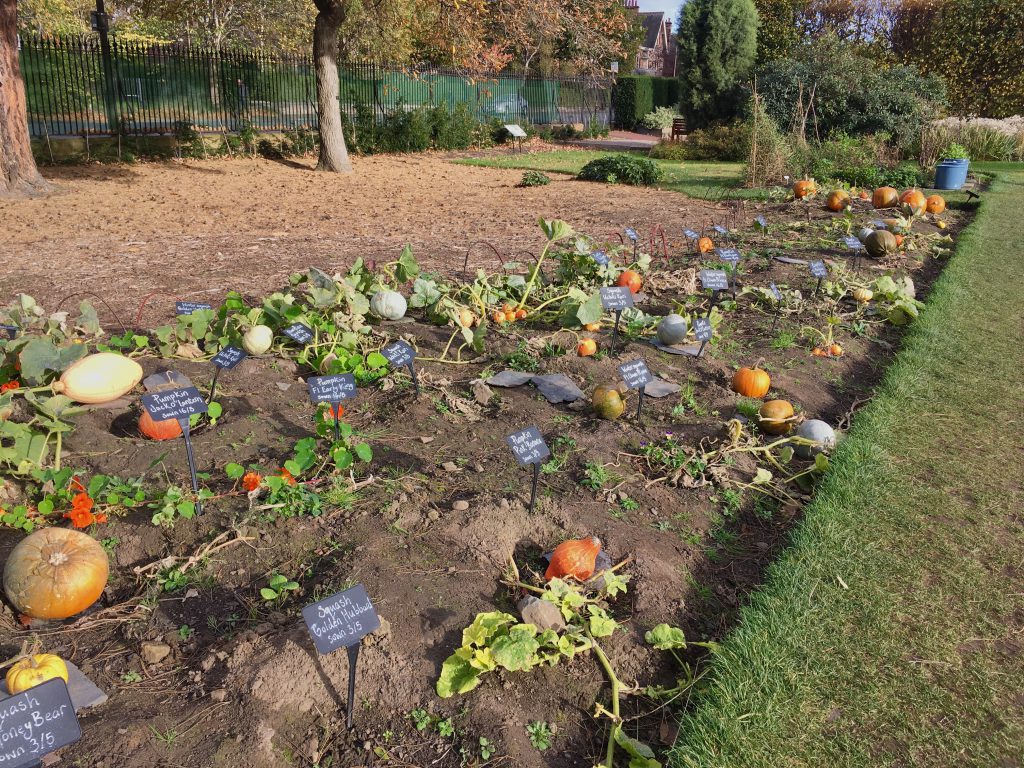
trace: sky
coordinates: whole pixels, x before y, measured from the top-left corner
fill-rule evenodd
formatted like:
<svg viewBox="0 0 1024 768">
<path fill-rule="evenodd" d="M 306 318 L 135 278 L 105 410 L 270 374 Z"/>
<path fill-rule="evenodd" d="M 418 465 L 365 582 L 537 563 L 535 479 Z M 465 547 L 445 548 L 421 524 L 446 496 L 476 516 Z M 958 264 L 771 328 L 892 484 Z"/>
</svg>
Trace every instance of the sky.
<svg viewBox="0 0 1024 768">
<path fill-rule="evenodd" d="M 662 11 L 668 13 L 674 24 L 679 9 L 682 4 L 682 0 L 639 0 L 640 11 Z"/>
</svg>

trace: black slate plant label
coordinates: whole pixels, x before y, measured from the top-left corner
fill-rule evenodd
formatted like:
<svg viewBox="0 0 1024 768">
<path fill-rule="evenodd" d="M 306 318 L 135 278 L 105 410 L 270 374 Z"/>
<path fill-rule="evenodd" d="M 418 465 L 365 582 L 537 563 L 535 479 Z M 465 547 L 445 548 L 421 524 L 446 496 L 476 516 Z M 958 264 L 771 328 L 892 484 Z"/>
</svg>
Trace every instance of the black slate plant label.
<svg viewBox="0 0 1024 768">
<path fill-rule="evenodd" d="M 720 235 L 728 235 L 728 229 L 721 225 L 717 225 L 712 226 L 712 230 Z"/>
<path fill-rule="evenodd" d="M 380 628 L 380 620 L 363 585 L 357 585 L 348 589 L 306 606 L 302 610 L 303 617 L 318 653 L 325 655 L 338 649 L 356 644 L 364 637 Z"/>
<path fill-rule="evenodd" d="M 735 266 L 741 259 L 741 253 L 735 248 L 717 248 L 716 251 L 721 261 L 729 262 Z"/>
<path fill-rule="evenodd" d="M 721 291 L 725 291 L 729 290 L 728 278 L 726 274 L 723 270 L 717 270 L 705 269 L 699 273 L 700 280 L 704 290 Z"/>
<path fill-rule="evenodd" d="M 601 287 L 600 294 L 603 308 L 607 311 L 620 312 L 626 309 L 634 306 L 633 296 L 628 287 L 611 286 L 613 287 Z"/>
<path fill-rule="evenodd" d="M 634 390 L 639 389 L 652 382 L 654 378 L 643 359 L 637 359 L 619 365 L 618 369 L 623 380 L 627 387 Z"/>
<path fill-rule="evenodd" d="M 0 701 L 0 765 L 13 768 L 26 768 L 39 765 L 42 757 L 79 740 L 82 734 L 66 684 L 62 679 L 56 677 L 28 690 Z"/>
<path fill-rule="evenodd" d="M 638 234 L 634 229 L 630 228 L 626 228 L 625 231 L 627 238 L 633 242 L 637 242 L 639 238 Z"/>
<path fill-rule="evenodd" d="M 213 357 L 211 361 L 217 368 L 231 370 L 248 355 L 245 351 L 233 346 L 227 346 L 222 349 Z"/>
<path fill-rule="evenodd" d="M 412 346 L 406 342 L 401 340 L 396 340 L 382 349 L 381 353 L 389 362 L 394 368 L 406 367 L 410 366 L 415 359 L 416 353 Z"/>
<path fill-rule="evenodd" d="M 537 465 L 550 456 L 550 451 L 537 427 L 531 426 L 507 436 L 506 441 L 518 462 L 522 466 Z"/>
<path fill-rule="evenodd" d="M 776 302 L 781 302 L 783 299 L 782 293 L 773 281 L 769 286 L 769 290 L 773 297 Z"/>
<path fill-rule="evenodd" d="M 213 306 L 207 303 L 182 301 L 176 301 L 176 315 L 190 315 L 195 312 L 201 310 L 211 310 Z"/>
<path fill-rule="evenodd" d="M 604 266 L 609 263 L 609 258 L 606 252 L 600 250 L 596 250 L 591 255 L 593 261 L 599 265 Z"/>
<path fill-rule="evenodd" d="M 828 276 L 828 268 L 822 260 L 816 260 L 809 262 L 809 268 L 811 275 L 817 278 L 822 279 Z"/>
<path fill-rule="evenodd" d="M 312 330 L 307 326 L 301 323 L 295 323 L 282 331 L 283 334 L 299 344 L 307 344 L 315 338 Z"/>
<path fill-rule="evenodd" d="M 697 340 L 703 344 L 711 340 L 713 335 L 713 330 L 710 322 L 707 318 L 697 317 L 693 323 L 693 329 Z"/>
<path fill-rule="evenodd" d="M 879 219 L 875 219 L 870 221 L 870 225 L 876 229 L 886 229 L 886 225 L 885 222 Z"/>
<path fill-rule="evenodd" d="M 855 236 L 844 236 L 843 239 L 844 244 L 851 250 L 858 251 L 865 248 L 863 243 Z"/>
<path fill-rule="evenodd" d="M 207 412 L 207 403 L 203 396 L 195 386 L 151 393 L 142 395 L 142 402 L 144 407 L 154 421 L 158 422 L 173 419 L 187 422 L 190 416 Z"/>
<path fill-rule="evenodd" d="M 691 240 L 698 240 L 700 237 L 699 233 L 689 228 L 685 228 L 683 231 L 683 235 L 687 238 Z"/>
<path fill-rule="evenodd" d="M 328 402 L 333 405 L 356 395 L 357 388 L 354 374 L 347 373 L 307 378 L 307 386 L 312 403 Z"/>
<path fill-rule="evenodd" d="M 0 334 L 13 341 L 18 335 L 18 327 L 13 325 L 0 324 Z"/>
</svg>

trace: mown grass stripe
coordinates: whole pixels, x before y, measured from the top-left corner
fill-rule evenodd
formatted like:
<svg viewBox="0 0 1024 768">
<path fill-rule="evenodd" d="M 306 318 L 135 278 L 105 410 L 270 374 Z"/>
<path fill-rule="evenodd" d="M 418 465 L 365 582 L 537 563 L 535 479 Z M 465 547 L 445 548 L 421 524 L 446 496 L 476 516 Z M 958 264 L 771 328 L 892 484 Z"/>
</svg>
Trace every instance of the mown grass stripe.
<svg viewBox="0 0 1024 768">
<path fill-rule="evenodd" d="M 1024 497 L 1024 455 L 1020 411 L 1024 396 L 1024 253 L 1018 213 L 1024 178 L 1024 166 L 1002 165 L 987 168 L 998 175 L 967 231 L 870 405 L 861 412 L 784 555 L 769 569 L 765 586 L 754 594 L 710 669 L 694 710 L 683 718 L 671 764 L 685 767 L 804 766 L 1016 766 L 1024 759 Z"/>
</svg>

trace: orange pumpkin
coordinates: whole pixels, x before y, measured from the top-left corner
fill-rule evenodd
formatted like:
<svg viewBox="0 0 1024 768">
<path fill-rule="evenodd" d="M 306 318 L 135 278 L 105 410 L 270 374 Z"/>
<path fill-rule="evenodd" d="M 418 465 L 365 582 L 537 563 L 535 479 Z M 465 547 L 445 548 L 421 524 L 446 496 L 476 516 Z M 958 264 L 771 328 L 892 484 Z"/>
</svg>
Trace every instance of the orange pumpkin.
<svg viewBox="0 0 1024 768">
<path fill-rule="evenodd" d="M 165 440 L 174 439 L 182 435 L 182 429 L 177 419 L 169 419 L 158 422 L 154 421 L 148 411 L 144 409 L 143 410 L 138 423 L 138 428 L 141 434 L 146 437 L 153 440 Z"/>
<path fill-rule="evenodd" d="M 713 251 L 715 246 L 713 240 L 708 237 L 704 236 L 699 238 L 697 243 L 698 251 L 703 254 Z"/>
<path fill-rule="evenodd" d="M 624 270 L 619 276 L 616 284 L 620 287 L 628 287 L 632 294 L 638 293 L 642 287 L 642 279 L 639 273 L 632 270 Z"/>
<path fill-rule="evenodd" d="M 583 582 L 591 577 L 595 571 L 597 556 L 601 549 L 601 543 L 599 539 L 594 537 L 575 540 L 568 540 L 558 545 L 553 552 L 549 565 L 545 573 L 545 579 L 549 581 L 554 578 L 562 578 L 571 577 Z"/>
<path fill-rule="evenodd" d="M 860 199 L 865 201 L 871 199 L 871 194 L 866 190 L 861 190 L 859 194 Z"/>
<path fill-rule="evenodd" d="M 515 320 L 521 320 L 526 318 L 528 314 L 527 310 L 524 307 L 515 311 Z"/>
<path fill-rule="evenodd" d="M 475 321 L 475 316 L 469 309 L 462 309 L 459 314 L 459 322 L 462 327 L 468 328 L 472 327 Z"/>
<path fill-rule="evenodd" d="M 915 188 L 911 188 L 904 191 L 900 197 L 900 202 L 908 204 L 915 208 L 923 208 L 926 203 L 926 197 L 920 189 Z"/>
<path fill-rule="evenodd" d="M 829 355 L 835 357 L 839 357 L 843 355 L 844 351 L 842 347 L 837 343 L 832 343 L 829 348 Z"/>
<path fill-rule="evenodd" d="M 928 197 L 926 201 L 926 209 L 928 213 L 935 214 L 939 214 L 945 211 L 946 207 L 946 203 L 944 199 L 941 195 L 935 194 Z"/>
<path fill-rule="evenodd" d="M 873 207 L 879 209 L 895 207 L 899 202 L 899 198 L 897 190 L 891 187 L 886 186 L 875 189 L 872 198 Z"/>
<path fill-rule="evenodd" d="M 759 399 L 765 396 L 770 388 L 770 377 L 768 373 L 756 365 L 752 368 L 743 367 L 736 372 L 732 380 L 732 389 L 741 396 Z"/>
<path fill-rule="evenodd" d="M 109 569 L 107 556 L 101 545 L 88 535 L 72 529 L 49 527 L 36 530 L 30 534 L 15 547 L 8 558 L 4 569 L 3 584 L 8 598 L 17 611 L 30 617 L 44 619 L 64 619 L 84 611 L 98 599 L 106 586 Z"/>
<path fill-rule="evenodd" d="M 514 309 L 503 312 L 505 322 L 512 323 L 516 321 L 516 312 Z"/>
<path fill-rule="evenodd" d="M 758 417 L 759 428 L 764 432 L 771 434 L 785 434 L 789 432 L 792 426 L 792 422 L 795 412 L 791 403 L 784 400 L 772 400 L 764 403 L 759 410 Z"/>
<path fill-rule="evenodd" d="M 583 326 L 585 331 L 592 332 L 596 332 L 600 330 L 600 325 L 599 321 L 594 323 L 588 323 Z"/>
<path fill-rule="evenodd" d="M 595 354 L 597 350 L 597 344 L 593 339 L 585 338 L 580 341 L 577 350 L 577 354 L 582 357 L 591 356 Z"/>
<path fill-rule="evenodd" d="M 843 190 L 837 190 L 831 192 L 828 196 L 826 201 L 826 205 L 828 209 L 835 212 L 839 212 L 850 206 L 851 199 L 848 193 Z"/>
<path fill-rule="evenodd" d="M 501 311 L 495 311 L 492 315 L 492 319 L 495 323 L 499 324 L 503 324 L 507 323 L 505 313 Z"/>
<path fill-rule="evenodd" d="M 813 195 L 817 193 L 816 183 L 811 179 L 803 179 L 796 182 L 793 187 L 794 196 L 798 199 L 802 199 Z"/>
</svg>

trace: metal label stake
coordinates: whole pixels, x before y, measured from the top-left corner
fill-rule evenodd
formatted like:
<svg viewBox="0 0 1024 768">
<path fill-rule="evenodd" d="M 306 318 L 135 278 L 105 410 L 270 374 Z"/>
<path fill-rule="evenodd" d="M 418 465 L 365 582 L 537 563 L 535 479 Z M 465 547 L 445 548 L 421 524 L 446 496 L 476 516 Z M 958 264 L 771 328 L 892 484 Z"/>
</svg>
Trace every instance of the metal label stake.
<svg viewBox="0 0 1024 768">
<path fill-rule="evenodd" d="M 338 402 L 331 402 L 332 413 L 334 420 L 334 428 L 335 442 L 340 441 L 340 430 L 341 404 L 339 400 Z"/>
<path fill-rule="evenodd" d="M 347 647 L 347 652 L 349 664 L 349 675 L 347 705 L 347 729 L 352 730 L 354 726 L 354 706 L 357 666 L 361 643 L 358 642 Z"/>
<path fill-rule="evenodd" d="M 533 463 L 533 471 L 531 493 L 529 508 L 529 513 L 532 514 L 535 509 L 536 500 L 540 475 L 540 463 Z"/>
<path fill-rule="evenodd" d="M 615 322 L 613 330 L 613 334 L 612 343 L 613 349 L 617 344 L 618 340 L 619 328 L 622 311 L 617 309 L 615 312 Z"/>
<path fill-rule="evenodd" d="M 210 391 L 207 400 L 208 405 L 213 400 L 215 393 L 217 382 L 221 370 L 220 366 L 215 368 L 215 373 L 212 379 L 210 387 Z"/>
<path fill-rule="evenodd" d="M 645 384 L 639 388 L 638 392 L 639 396 L 638 401 L 638 406 L 636 416 L 637 420 L 641 419 L 645 390 Z"/>
<path fill-rule="evenodd" d="M 414 387 L 415 394 L 418 398 L 420 394 L 420 388 L 417 375 L 415 368 L 414 362 L 410 361 L 408 365 L 411 377 Z"/>
<path fill-rule="evenodd" d="M 190 417 L 185 417 L 177 419 L 182 430 L 187 455 L 187 459 L 190 475 L 192 489 L 196 496 L 196 514 L 202 514 L 202 505 L 198 498 L 199 490 L 197 474 L 192 445 L 190 437 Z"/>
</svg>

